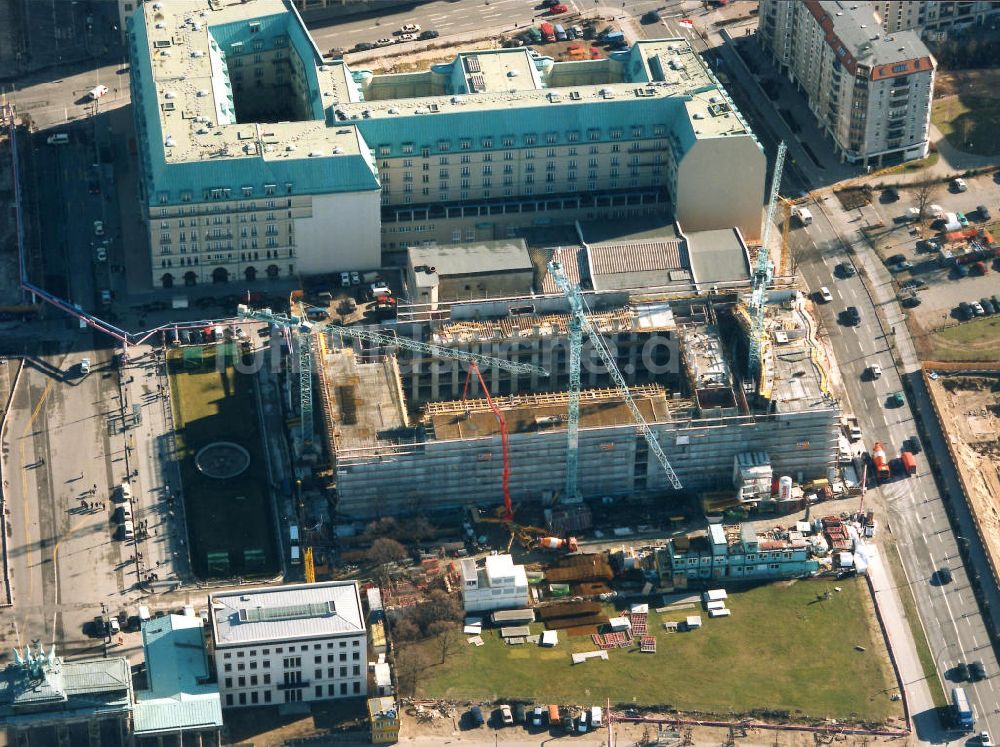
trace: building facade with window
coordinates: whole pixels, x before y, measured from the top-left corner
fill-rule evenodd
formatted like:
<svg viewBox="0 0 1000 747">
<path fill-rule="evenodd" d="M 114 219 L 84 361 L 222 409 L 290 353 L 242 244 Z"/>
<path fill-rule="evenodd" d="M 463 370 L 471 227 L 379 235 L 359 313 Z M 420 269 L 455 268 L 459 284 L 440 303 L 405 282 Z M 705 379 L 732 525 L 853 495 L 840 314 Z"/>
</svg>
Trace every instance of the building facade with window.
<svg viewBox="0 0 1000 747">
<path fill-rule="evenodd" d="M 984 25 L 1000 17 L 1000 4 L 994 0 L 938 0 L 932 3 L 925 0 L 877 0 L 873 4 L 883 31 L 890 33 L 905 30 L 916 30 L 926 35 L 976 25 Z"/>
<path fill-rule="evenodd" d="M 883 33 L 873 3 L 850 3 L 840 0 L 761 0 L 757 38 L 782 72 L 802 90 L 821 130 L 832 138 L 837 154 L 846 162 L 878 166 L 919 158 L 928 154 L 930 117 L 936 62 L 915 31 Z"/>
<path fill-rule="evenodd" d="M 351 581 L 290 585 L 221 593 L 210 597 L 213 651 L 223 708 L 314 701 L 367 695 L 367 636 L 357 582 Z"/>
<path fill-rule="evenodd" d="M 658 214 L 677 219 L 686 231 L 738 226 L 748 240 L 759 238 L 766 163 L 762 148 L 718 81 L 684 39 L 644 40 L 603 60 L 560 62 L 519 49 L 462 52 L 452 62 L 414 73 L 380 75 L 323 59 L 294 8 L 281 0 L 179 0 L 144 4 L 130 19 L 132 89 L 142 181 L 140 198 L 149 227 L 153 285 L 158 287 L 374 268 L 381 264 L 381 252 L 423 243 L 505 240 L 533 227 L 583 220 Z"/>
</svg>

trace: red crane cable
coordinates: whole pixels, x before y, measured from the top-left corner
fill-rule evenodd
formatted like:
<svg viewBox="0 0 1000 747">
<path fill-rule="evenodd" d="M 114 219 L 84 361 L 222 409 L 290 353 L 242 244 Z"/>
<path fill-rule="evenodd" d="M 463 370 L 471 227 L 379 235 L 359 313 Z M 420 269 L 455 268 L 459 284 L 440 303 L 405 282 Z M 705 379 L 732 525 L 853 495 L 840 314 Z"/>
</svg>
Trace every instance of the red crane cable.
<svg viewBox="0 0 1000 747">
<path fill-rule="evenodd" d="M 471 362 L 464 387 L 462 399 L 463 404 L 467 399 L 472 375 L 474 372 L 480 383 L 484 395 L 490 409 L 498 421 L 500 431 L 503 462 L 502 486 L 504 501 L 504 520 L 510 523 L 513 519 L 512 503 L 509 488 L 510 465 L 508 433 L 506 422 L 501 412 L 492 399 L 480 370 L 475 362 Z"/>
</svg>

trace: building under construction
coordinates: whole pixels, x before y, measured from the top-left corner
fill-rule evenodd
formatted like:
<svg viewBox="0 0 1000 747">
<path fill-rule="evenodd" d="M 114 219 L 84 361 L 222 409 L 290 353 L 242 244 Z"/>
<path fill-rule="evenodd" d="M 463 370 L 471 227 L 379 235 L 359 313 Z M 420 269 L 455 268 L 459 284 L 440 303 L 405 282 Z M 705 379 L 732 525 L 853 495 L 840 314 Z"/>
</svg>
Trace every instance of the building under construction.
<svg viewBox="0 0 1000 747">
<path fill-rule="evenodd" d="M 826 390 L 826 374 L 800 294 L 792 290 L 772 291 L 768 309 L 769 343 L 763 354 L 763 375 L 750 388 L 740 381 L 746 354 L 747 326 L 738 288 L 726 292 L 681 294 L 616 291 L 587 293 L 588 320 L 610 345 L 642 416 L 651 427 L 684 489 L 675 492 L 606 370 L 583 355 L 579 429 L 578 492 L 585 499 L 628 496 L 671 500 L 706 491 L 728 491 L 744 504 L 752 499 L 734 476 L 734 460 L 751 451 L 763 456 L 775 478 L 786 475 L 800 481 L 825 476 L 835 457 L 838 408 Z M 478 386 L 463 362 L 421 357 L 405 350 L 361 349 L 331 332 L 318 333 L 319 387 L 340 515 L 361 518 L 471 505 L 500 506 L 504 462 L 499 419 Z M 550 375 L 516 373 L 482 365 L 482 375 L 509 434 L 510 493 L 515 504 L 558 500 L 566 485 L 569 302 L 547 288 L 534 296 L 455 303 L 425 320 L 397 326 L 396 332 L 422 342 L 538 366 Z"/>
</svg>

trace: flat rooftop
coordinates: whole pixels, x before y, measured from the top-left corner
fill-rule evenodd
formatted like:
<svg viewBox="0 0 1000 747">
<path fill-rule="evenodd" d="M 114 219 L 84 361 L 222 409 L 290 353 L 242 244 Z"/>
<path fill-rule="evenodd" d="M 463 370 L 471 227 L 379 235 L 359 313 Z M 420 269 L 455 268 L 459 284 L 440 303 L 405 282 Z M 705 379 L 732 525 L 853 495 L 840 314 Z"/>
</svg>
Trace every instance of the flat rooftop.
<svg viewBox="0 0 1000 747">
<path fill-rule="evenodd" d="M 409 263 L 415 268 L 421 266 L 435 267 L 437 276 L 468 276 L 498 274 L 514 271 L 533 271 L 533 266 L 523 239 L 514 239 L 478 242 L 466 244 L 446 245 L 411 246 L 407 248 Z"/>
<path fill-rule="evenodd" d="M 714 230 L 690 232 L 686 234 L 689 259 L 694 280 L 699 283 L 736 282 L 749 280 L 751 270 L 747 248 L 736 229 L 720 229 Z"/>
<path fill-rule="evenodd" d="M 499 436 L 499 425 L 486 400 L 475 400 L 431 403 L 426 406 L 423 420 L 437 440 L 454 440 Z M 495 402 L 504 415 L 509 434 L 537 433 L 565 429 L 568 412 L 568 394 L 563 392 L 529 394 L 498 398 Z M 580 414 L 580 428 L 630 425 L 634 423 L 630 410 L 616 390 L 597 390 L 581 391 Z M 636 403 L 645 420 L 650 423 L 671 420 L 664 388 L 654 385 L 629 387 Z"/>
<path fill-rule="evenodd" d="M 388 359 L 370 362 L 361 361 L 348 340 L 343 349 L 326 345 L 326 339 L 339 343 L 339 338 L 331 333 L 322 341 L 322 397 L 333 449 L 373 447 L 380 443 L 390 443 L 402 439 L 408 425 L 404 404 L 394 378 L 392 364 Z"/>
<path fill-rule="evenodd" d="M 252 644 L 257 642 L 288 641 L 345 635 L 364 634 L 365 628 L 358 586 L 355 581 L 333 581 L 311 584 L 300 584 L 234 591 L 210 595 L 215 646 L 220 647 Z"/>
<path fill-rule="evenodd" d="M 929 50 L 916 31 L 902 31 L 887 35 L 882 32 L 880 21 L 876 19 L 877 3 L 851 0 L 818 0 L 808 9 L 825 28 L 832 29 L 833 39 L 828 32 L 827 41 L 836 53 L 840 45 L 836 44 L 838 38 L 846 53 L 841 60 L 854 73 L 856 63 L 872 66 L 872 78 L 877 79 L 933 69 L 933 62 Z M 892 70 L 892 64 L 909 62 L 904 70 Z"/>
</svg>

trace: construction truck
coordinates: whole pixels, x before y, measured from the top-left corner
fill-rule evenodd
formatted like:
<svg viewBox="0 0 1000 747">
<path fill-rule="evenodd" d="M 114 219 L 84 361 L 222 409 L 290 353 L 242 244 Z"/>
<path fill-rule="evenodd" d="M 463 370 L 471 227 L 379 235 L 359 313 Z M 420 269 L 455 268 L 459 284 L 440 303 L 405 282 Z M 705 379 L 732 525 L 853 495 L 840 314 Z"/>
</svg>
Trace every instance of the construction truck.
<svg viewBox="0 0 1000 747">
<path fill-rule="evenodd" d="M 578 545 L 576 537 L 570 537 L 566 539 L 550 536 L 540 538 L 538 545 L 542 550 L 559 551 L 570 553 L 579 551 Z"/>
<path fill-rule="evenodd" d="M 876 442 L 871 453 L 872 458 L 875 468 L 877 480 L 882 483 L 890 478 L 890 470 L 887 458 L 886 453 L 881 442 Z"/>
</svg>

